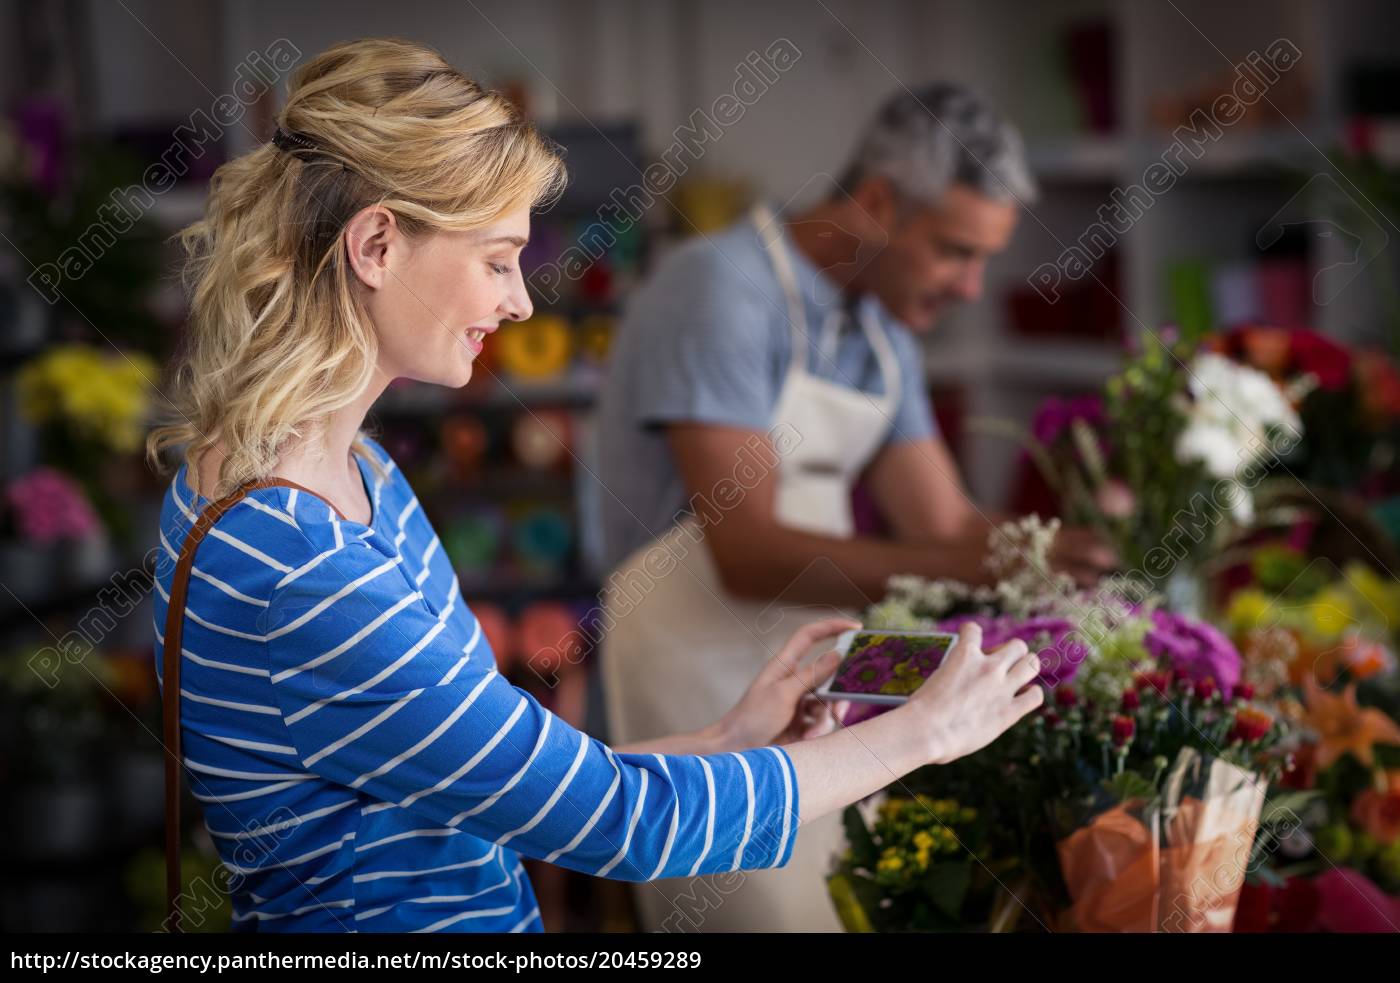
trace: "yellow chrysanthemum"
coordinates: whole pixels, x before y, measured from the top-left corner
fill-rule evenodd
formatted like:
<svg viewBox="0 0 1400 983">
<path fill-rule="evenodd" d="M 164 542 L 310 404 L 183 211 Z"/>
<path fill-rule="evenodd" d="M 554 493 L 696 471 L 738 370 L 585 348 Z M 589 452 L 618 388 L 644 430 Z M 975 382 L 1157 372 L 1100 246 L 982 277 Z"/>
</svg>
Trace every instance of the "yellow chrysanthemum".
<svg viewBox="0 0 1400 983">
<path fill-rule="evenodd" d="M 1338 638 L 1357 623 L 1357 612 L 1354 599 L 1350 592 L 1339 586 L 1329 586 L 1319 591 L 1307 605 L 1306 613 L 1307 617 L 1306 630 L 1314 637 L 1320 640 L 1332 640 Z"/>
<path fill-rule="evenodd" d="M 1353 563 L 1346 568 L 1344 576 L 1349 586 L 1375 610 L 1371 613 L 1384 622 L 1384 627 L 1393 632 L 1400 627 L 1400 581 L 1382 577 L 1365 564 Z"/>
<path fill-rule="evenodd" d="M 72 345 L 55 348 L 27 365 L 19 375 L 18 382 L 21 409 L 34 424 L 64 423 L 82 438 L 95 440 L 112 449 L 122 452 L 134 451 L 140 444 L 151 392 L 158 370 L 153 360 L 141 353 L 107 354 L 86 346 Z"/>
<path fill-rule="evenodd" d="M 1226 617 L 1231 633 L 1239 637 L 1260 626 L 1268 616 L 1273 604 L 1272 598 L 1254 587 L 1238 591 L 1231 599 L 1227 608 Z"/>
</svg>

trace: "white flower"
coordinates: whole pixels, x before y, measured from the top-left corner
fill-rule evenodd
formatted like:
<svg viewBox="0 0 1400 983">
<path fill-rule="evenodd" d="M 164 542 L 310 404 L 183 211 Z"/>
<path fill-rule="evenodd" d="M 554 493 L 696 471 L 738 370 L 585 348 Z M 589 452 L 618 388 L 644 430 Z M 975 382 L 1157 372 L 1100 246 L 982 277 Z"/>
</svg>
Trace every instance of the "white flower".
<svg viewBox="0 0 1400 983">
<path fill-rule="evenodd" d="M 1213 353 L 1201 353 L 1192 361 L 1189 387 L 1192 399 L 1181 407 L 1188 424 L 1179 437 L 1175 449 L 1177 459 L 1183 463 L 1201 462 L 1213 477 L 1230 478 L 1242 467 L 1268 454 L 1271 429 L 1285 430 L 1294 435 L 1301 434 L 1301 421 L 1282 391 L 1266 374 Z"/>
</svg>

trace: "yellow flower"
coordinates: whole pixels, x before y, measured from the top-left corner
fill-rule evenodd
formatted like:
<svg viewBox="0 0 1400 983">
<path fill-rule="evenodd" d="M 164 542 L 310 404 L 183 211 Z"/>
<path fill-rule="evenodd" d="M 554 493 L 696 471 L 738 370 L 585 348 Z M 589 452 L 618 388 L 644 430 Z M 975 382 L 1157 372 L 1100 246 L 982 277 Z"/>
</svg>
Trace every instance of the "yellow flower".
<svg viewBox="0 0 1400 983">
<path fill-rule="evenodd" d="M 150 397 L 158 371 L 152 359 L 139 352 L 108 354 L 81 344 L 56 347 L 24 367 L 17 380 L 23 413 L 35 424 L 64 423 L 81 437 L 94 439 L 117 451 L 134 451 L 140 444 Z"/>
<path fill-rule="evenodd" d="M 899 818 L 907 803 L 907 800 L 895 798 L 888 798 L 880 805 L 879 810 L 880 819 L 886 822 L 893 822 Z"/>
<path fill-rule="evenodd" d="M 904 868 L 904 858 L 899 855 L 897 848 L 889 846 L 883 853 L 877 863 L 877 871 L 887 873 L 897 873 Z"/>
<path fill-rule="evenodd" d="M 1339 586 L 1329 586 L 1318 592 L 1307 606 L 1307 629 L 1316 639 L 1329 640 L 1337 638 L 1357 622 L 1355 602 L 1349 591 Z"/>
<path fill-rule="evenodd" d="M 1268 615 L 1273 605 L 1272 598 L 1254 587 L 1238 591 L 1231 599 L 1226 612 L 1226 618 L 1232 635 L 1239 637 L 1258 627 Z"/>
<path fill-rule="evenodd" d="M 1379 575 L 1367 565 L 1360 563 L 1351 563 L 1347 567 L 1343 574 L 1350 587 L 1375 609 L 1372 613 L 1383 620 L 1385 628 L 1392 632 L 1400 630 L 1400 582 Z"/>
</svg>

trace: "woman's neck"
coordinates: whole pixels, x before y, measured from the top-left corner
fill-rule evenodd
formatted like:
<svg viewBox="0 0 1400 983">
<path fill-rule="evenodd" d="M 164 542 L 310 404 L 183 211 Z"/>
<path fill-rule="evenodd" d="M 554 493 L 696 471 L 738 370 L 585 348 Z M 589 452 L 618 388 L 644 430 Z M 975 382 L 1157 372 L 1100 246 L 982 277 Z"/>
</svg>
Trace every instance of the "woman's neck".
<svg viewBox="0 0 1400 983">
<path fill-rule="evenodd" d="M 319 429 L 306 437 L 288 444 L 279 456 L 274 472 L 278 476 L 296 482 L 326 499 L 347 518 L 355 521 L 369 522 L 371 508 L 358 467 L 351 455 L 351 448 L 369 410 L 391 380 L 376 370 L 373 381 L 354 402 L 331 414 Z M 222 448 L 217 446 L 198 460 L 198 491 L 206 497 L 213 487 L 224 456 Z"/>
</svg>

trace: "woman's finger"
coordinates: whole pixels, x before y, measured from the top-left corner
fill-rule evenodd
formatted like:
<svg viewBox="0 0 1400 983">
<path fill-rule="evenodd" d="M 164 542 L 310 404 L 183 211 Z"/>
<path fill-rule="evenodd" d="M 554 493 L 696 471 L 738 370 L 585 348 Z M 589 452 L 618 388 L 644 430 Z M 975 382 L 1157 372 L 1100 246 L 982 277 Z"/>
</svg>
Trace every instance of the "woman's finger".
<svg viewBox="0 0 1400 983">
<path fill-rule="evenodd" d="M 1038 655 L 1029 652 L 1026 656 L 1011 663 L 1008 673 L 1008 679 L 1018 688 L 1036 678 L 1041 670 L 1042 662 Z"/>
<path fill-rule="evenodd" d="M 835 650 L 831 650 L 824 653 L 809 662 L 793 677 L 802 690 L 811 691 L 833 674 L 841 661 L 841 653 Z"/>
<path fill-rule="evenodd" d="M 786 680 L 797 673 L 802 664 L 802 656 L 819 641 L 859 627 L 860 623 L 847 618 L 832 617 L 813 621 L 797 629 L 774 656 L 764 665 L 754 683 L 767 684 L 775 681 Z"/>
</svg>

